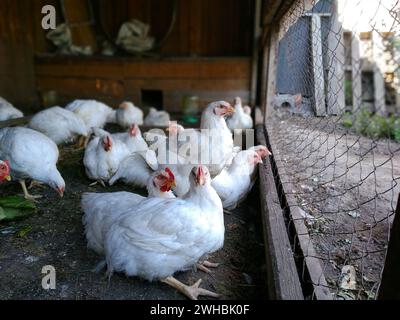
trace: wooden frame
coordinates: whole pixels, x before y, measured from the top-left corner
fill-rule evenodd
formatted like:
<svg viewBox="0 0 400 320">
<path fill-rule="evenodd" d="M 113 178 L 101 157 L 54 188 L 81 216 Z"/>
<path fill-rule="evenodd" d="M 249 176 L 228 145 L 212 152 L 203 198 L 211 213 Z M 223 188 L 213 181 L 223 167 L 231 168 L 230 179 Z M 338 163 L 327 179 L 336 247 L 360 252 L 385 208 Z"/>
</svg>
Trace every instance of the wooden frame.
<svg viewBox="0 0 400 320">
<path fill-rule="evenodd" d="M 289 183 L 284 183 L 278 178 L 275 182 L 271 165 L 273 163 L 279 175 L 287 176 L 278 151 L 272 139 L 269 143 L 273 156 L 270 161 L 260 168 L 260 189 L 264 229 L 266 234 L 267 254 L 267 260 L 270 259 L 268 272 L 270 279 L 270 294 L 277 299 L 304 299 L 303 293 L 299 288 L 301 288 L 300 279 L 296 280 L 297 270 L 294 266 L 294 258 L 291 247 L 288 251 L 286 246 L 290 245 L 289 234 L 283 218 L 285 213 L 278 201 L 277 187 L 279 183 L 283 196 L 287 203 L 293 204 L 298 203 L 288 191 L 293 189 Z M 264 16 L 264 29 L 263 66 L 261 84 L 261 105 L 265 125 L 272 112 L 276 91 L 277 63 L 279 42 L 285 33 L 297 20 L 291 18 L 291 9 L 300 3 L 298 0 L 292 1 L 276 1 L 270 12 Z M 308 274 L 312 284 L 312 297 L 318 300 L 329 300 L 333 298 L 324 275 L 323 270 L 305 225 L 298 206 L 292 206 L 288 209 L 293 229 L 298 243 L 298 248 L 304 260 L 304 272 Z M 259 143 L 264 144 L 266 135 L 263 128 L 257 127 L 256 132 Z M 314 2 L 306 0 L 304 4 L 304 11 L 311 9 Z M 291 257 L 285 256 L 285 251 L 290 253 Z M 286 267 L 278 267 L 283 263 Z M 278 229 L 279 235 L 275 234 Z M 290 288 L 286 287 L 289 283 Z"/>
<path fill-rule="evenodd" d="M 302 289 L 289 239 L 282 209 L 280 205 L 278 194 L 275 184 L 272 168 L 270 161 L 266 159 L 259 169 L 261 210 L 266 250 L 266 255 L 269 298 L 276 300 L 304 300 Z M 256 137 L 259 144 L 266 145 L 264 125 L 256 125 Z"/>
</svg>

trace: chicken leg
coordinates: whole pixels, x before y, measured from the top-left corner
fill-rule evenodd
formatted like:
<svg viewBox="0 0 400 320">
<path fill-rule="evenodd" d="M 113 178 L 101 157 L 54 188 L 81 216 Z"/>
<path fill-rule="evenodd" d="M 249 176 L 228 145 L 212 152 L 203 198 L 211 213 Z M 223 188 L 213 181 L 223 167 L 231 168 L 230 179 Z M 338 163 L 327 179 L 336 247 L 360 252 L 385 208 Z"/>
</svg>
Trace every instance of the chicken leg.
<svg viewBox="0 0 400 320">
<path fill-rule="evenodd" d="M 25 182 L 25 180 L 19 180 L 19 182 L 23 190 L 25 199 L 30 200 L 36 202 L 36 199 L 42 198 L 42 196 L 38 195 L 35 196 L 30 194 L 27 189 Z"/>
<path fill-rule="evenodd" d="M 95 186 L 99 184 L 103 187 L 105 188 L 106 186 L 103 180 L 100 179 L 88 185 L 91 186 L 89 187 Z"/>
<path fill-rule="evenodd" d="M 207 296 L 216 298 L 220 298 L 222 296 L 218 294 L 208 290 L 199 287 L 203 279 L 199 279 L 196 283 L 191 286 L 186 285 L 181 282 L 173 277 L 171 276 L 161 280 L 161 281 L 176 289 L 187 297 L 192 300 L 197 300 L 198 296 L 202 295 L 203 296 Z"/>
<path fill-rule="evenodd" d="M 197 263 L 196 267 L 200 270 L 206 273 L 210 274 L 213 272 L 208 268 L 217 268 L 219 265 L 219 263 L 213 263 L 206 260 L 205 261 Z"/>
<path fill-rule="evenodd" d="M 33 179 L 28 187 L 28 190 L 30 190 L 35 187 L 43 188 L 46 186 L 42 183 L 34 180 Z"/>
<path fill-rule="evenodd" d="M 81 150 L 86 148 L 90 139 L 90 135 L 86 136 L 82 136 L 84 135 L 78 137 L 76 145 L 77 150 Z"/>
</svg>

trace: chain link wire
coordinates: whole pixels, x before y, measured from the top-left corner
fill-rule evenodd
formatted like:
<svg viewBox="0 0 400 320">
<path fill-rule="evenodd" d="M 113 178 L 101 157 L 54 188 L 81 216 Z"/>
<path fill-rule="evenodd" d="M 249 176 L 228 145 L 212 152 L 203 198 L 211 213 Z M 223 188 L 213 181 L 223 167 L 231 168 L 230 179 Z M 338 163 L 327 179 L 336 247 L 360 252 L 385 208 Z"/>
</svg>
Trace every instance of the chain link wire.
<svg viewBox="0 0 400 320">
<path fill-rule="evenodd" d="M 296 234 L 292 240 L 296 258 L 303 262 L 309 253 L 304 247 L 301 252 L 295 247 L 305 235 L 311 240 L 305 245 L 314 247 L 315 257 L 321 265 L 321 274 L 308 277 L 305 263 L 298 263 L 303 283 L 328 287 L 333 299 L 375 299 L 379 290 L 397 198 L 400 191 L 400 143 L 400 117 L 400 74 L 399 70 L 400 54 L 400 1 L 386 0 L 359 1 L 355 0 L 326 0 L 314 1 L 300 0 L 292 7 L 280 23 L 275 107 L 272 116 L 267 119 L 266 126 L 286 201 L 284 205 L 289 229 L 295 225 L 296 220 L 301 220 L 306 226 L 307 234 Z M 293 215 L 295 208 L 302 214 L 300 218 Z"/>
</svg>

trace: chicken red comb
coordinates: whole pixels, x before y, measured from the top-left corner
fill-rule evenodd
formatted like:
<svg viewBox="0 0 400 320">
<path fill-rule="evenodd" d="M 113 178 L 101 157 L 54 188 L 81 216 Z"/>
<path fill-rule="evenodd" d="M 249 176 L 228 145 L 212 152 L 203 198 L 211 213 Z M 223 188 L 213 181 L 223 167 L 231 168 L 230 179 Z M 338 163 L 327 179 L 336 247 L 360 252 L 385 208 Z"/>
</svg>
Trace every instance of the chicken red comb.
<svg viewBox="0 0 400 320">
<path fill-rule="evenodd" d="M 170 180 L 175 180 L 174 174 L 172 172 L 167 166 L 165 169 L 165 171 L 169 176 Z"/>
</svg>

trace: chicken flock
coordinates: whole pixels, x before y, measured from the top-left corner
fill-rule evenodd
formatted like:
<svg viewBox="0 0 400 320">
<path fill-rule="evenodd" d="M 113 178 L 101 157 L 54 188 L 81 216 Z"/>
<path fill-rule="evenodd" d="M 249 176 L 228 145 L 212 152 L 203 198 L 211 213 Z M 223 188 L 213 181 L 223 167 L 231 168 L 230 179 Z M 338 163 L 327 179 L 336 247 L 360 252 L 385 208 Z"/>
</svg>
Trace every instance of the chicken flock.
<svg viewBox="0 0 400 320">
<path fill-rule="evenodd" d="M 148 197 L 129 192 L 99 193 L 83 193 L 82 198 L 83 221 L 88 247 L 104 257 L 97 267 L 98 271 L 106 266 L 109 277 L 114 272 L 119 272 L 153 281 L 159 280 L 175 288 L 191 299 L 196 299 L 201 295 L 215 297 L 220 295 L 200 287 L 200 280 L 191 286 L 182 283 L 173 277 L 174 273 L 196 267 L 206 272 L 219 265 L 206 260 L 207 255 L 220 249 L 224 242 L 224 213 L 237 207 L 246 197 L 255 182 L 257 165 L 270 153 L 266 146 L 257 146 L 244 150 L 234 146 L 233 130 L 252 129 L 251 108 L 242 106 L 241 98 L 235 98 L 233 106 L 224 100 L 211 103 L 202 112 L 200 129 L 185 128 L 172 120 L 167 112 L 151 108 L 145 119 L 142 110 L 131 102 L 122 102 L 116 110 L 96 100 L 75 100 L 64 108 L 57 106 L 42 111 L 33 116 L 26 127 L 7 127 L 0 130 L 0 182 L 17 181 L 21 184 L 25 198 L 35 201 L 41 197 L 30 194 L 25 183 L 27 179 L 47 185 L 52 188 L 62 197 L 66 189 L 65 182 L 56 166 L 59 156 L 58 146 L 76 141 L 84 150 L 83 164 L 89 179 L 105 187 L 120 181 L 133 187 L 147 188 Z M 22 113 L 0 97 L 0 121 L 21 117 Z M 118 123 L 125 131 L 120 133 L 109 133 L 104 128 L 107 123 Z M 161 129 L 153 129 L 142 134 L 139 126 L 144 125 L 148 127 L 166 127 L 167 135 Z"/>
</svg>

